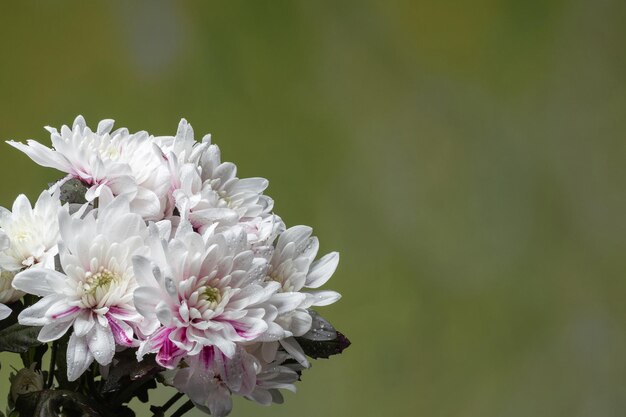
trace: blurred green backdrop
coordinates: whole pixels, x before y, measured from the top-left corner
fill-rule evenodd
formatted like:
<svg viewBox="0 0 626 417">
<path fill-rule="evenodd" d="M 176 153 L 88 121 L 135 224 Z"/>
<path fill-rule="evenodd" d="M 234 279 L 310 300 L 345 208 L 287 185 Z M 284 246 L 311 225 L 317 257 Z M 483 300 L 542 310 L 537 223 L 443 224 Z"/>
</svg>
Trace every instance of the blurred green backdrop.
<svg viewBox="0 0 626 417">
<path fill-rule="evenodd" d="M 626 53 L 626 4 L 623 0 L 323 1 L 143 1 L 91 2 L 4 2 L 0 7 L 0 139 L 35 139 L 49 144 L 43 125 L 60 126 L 82 113 L 93 126 L 102 118 L 115 118 L 118 125 L 159 134 L 174 134 L 179 119 L 186 116 L 199 135 L 211 132 L 225 159 L 238 163 L 240 175 L 268 177 L 277 211 L 289 225 L 310 224 L 321 239 L 323 251 L 340 250 L 343 260 L 329 286 L 345 295 L 342 301 L 322 312 L 354 341 L 344 356 L 317 362 L 285 405 L 266 408 L 238 400 L 232 416 L 508 416 L 622 416 L 626 411 L 626 221 Z M 0 145 L 0 204 L 8 206 L 19 192 L 34 198 L 58 173 L 37 167 L 13 148 Z M 0 409 L 4 409 L 9 358 L 1 355 Z M 152 397 L 160 405 L 169 391 Z"/>
</svg>

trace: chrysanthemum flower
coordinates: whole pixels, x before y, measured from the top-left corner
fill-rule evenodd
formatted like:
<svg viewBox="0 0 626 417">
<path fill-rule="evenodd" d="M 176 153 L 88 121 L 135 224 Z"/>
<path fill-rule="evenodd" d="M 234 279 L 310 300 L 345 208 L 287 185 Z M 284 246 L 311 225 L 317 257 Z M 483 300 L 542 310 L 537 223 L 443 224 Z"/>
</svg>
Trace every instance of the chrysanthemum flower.
<svg viewBox="0 0 626 417">
<path fill-rule="evenodd" d="M 275 249 L 271 257 L 268 270 L 265 279 L 271 282 L 276 282 L 280 284 L 279 292 L 295 292 L 303 294 L 303 301 L 293 309 L 285 312 L 276 318 L 275 325 L 283 328 L 283 333 L 273 340 L 265 338 L 267 342 L 263 348 L 265 359 L 269 362 L 273 361 L 275 353 L 280 345 L 304 366 L 309 367 L 306 357 L 293 336 L 301 336 L 307 332 L 311 326 L 312 319 L 307 309 L 313 306 L 325 306 L 333 303 L 340 299 L 341 295 L 335 291 L 325 290 L 309 291 L 318 288 L 327 282 L 335 271 L 339 261 L 339 254 L 335 252 L 330 253 L 318 260 L 314 261 L 319 248 L 318 239 L 312 235 L 312 229 L 307 226 L 294 226 L 280 235 Z"/>
<path fill-rule="evenodd" d="M 204 347 L 198 355 L 185 358 L 177 369 L 170 374 L 168 378 L 171 384 L 190 398 L 197 407 L 216 417 L 223 417 L 230 413 L 232 406 L 232 395 L 241 396 L 264 405 L 283 402 L 283 397 L 280 390 L 285 389 L 293 392 L 297 391 L 294 384 L 300 377 L 299 372 L 304 368 L 296 362 L 284 351 L 280 351 L 272 362 L 265 362 L 261 354 L 261 343 L 255 343 L 250 345 L 243 346 L 239 345 L 234 355 L 229 358 L 212 346 Z"/>
<path fill-rule="evenodd" d="M 10 141 L 8 143 L 26 154 L 39 165 L 54 168 L 66 173 L 72 178 L 77 178 L 90 187 L 86 195 L 87 201 L 92 201 L 99 196 L 103 188 L 107 188 L 115 195 L 128 195 L 131 199 L 131 209 L 147 220 L 162 220 L 170 179 L 167 167 L 162 158 L 161 152 L 146 132 L 131 134 L 124 128 L 112 132 L 113 120 L 102 120 L 94 133 L 87 125 L 82 116 L 77 116 L 71 128 L 63 126 L 60 132 L 53 128 L 47 128 L 51 135 L 53 148 L 49 148 L 29 139 L 26 144 Z"/>
<path fill-rule="evenodd" d="M 183 118 L 174 136 L 151 136 L 144 132 L 131 134 L 125 127 L 113 131 L 113 120 L 102 120 L 93 132 L 79 115 L 71 127 L 49 128 L 53 146 L 49 148 L 31 140 L 26 143 L 8 142 L 39 164 L 65 172 L 67 176 L 41 195 L 33 208 L 24 195 L 17 198 L 12 211 L 0 208 L 0 320 L 13 312 L 7 305 L 27 293 L 42 297 L 33 304 L 33 297 L 24 298 L 26 308 L 18 315 L 19 324 L 39 327 L 38 340 L 46 344 L 70 333 L 66 356 L 68 380 L 75 381 L 95 362 L 101 365 L 102 391 L 121 401 L 134 383 L 125 388 L 127 380 L 147 381 L 159 372 L 166 382 L 186 394 L 197 407 L 217 417 L 229 415 L 235 395 L 266 405 L 283 402 L 282 389 L 294 391 L 302 370 L 310 366 L 306 354 L 314 358 L 340 353 L 350 342 L 311 308 L 332 304 L 341 297 L 336 291 L 318 290 L 335 272 L 340 257 L 335 251 L 315 260 L 320 244 L 309 226 L 288 227 L 273 211 L 273 200 L 264 194 L 269 182 L 263 178 L 238 178 L 235 164 L 221 161 L 220 151 L 208 135 L 196 143 L 192 126 Z M 156 358 L 138 365 L 131 362 L 154 352 Z M 60 389 L 66 389 L 65 382 L 58 379 Z M 169 400 L 161 411 L 173 404 Z"/>
<path fill-rule="evenodd" d="M 266 344 L 257 343 L 246 347 L 246 351 L 250 354 L 254 356 L 259 367 L 256 377 L 256 381 L 253 391 L 244 395 L 246 398 L 267 406 L 273 403 L 283 403 L 284 399 L 280 390 L 284 389 L 292 392 L 296 391 L 295 383 L 300 379 L 300 374 L 304 367 L 293 359 L 286 351 L 281 350 L 276 353 L 271 361 L 266 361 L 262 352 L 262 346 Z"/>
<path fill-rule="evenodd" d="M 192 126 L 183 118 L 180 122 L 175 136 L 158 136 L 153 138 L 154 142 L 160 149 L 167 164 L 170 175 L 170 187 L 168 191 L 166 207 L 164 214 L 166 218 L 170 218 L 173 214 L 176 207 L 176 202 L 174 198 L 174 193 L 188 183 L 187 175 L 190 170 L 196 171 L 199 177 L 199 161 L 202 154 L 210 144 L 210 135 L 206 135 L 200 143 L 195 140 Z"/>
<path fill-rule="evenodd" d="M 193 231 L 189 224 L 180 226 L 175 238 L 168 242 L 164 240 L 152 245 L 150 257 L 135 256 L 135 270 L 140 287 L 135 291 L 135 303 L 137 310 L 147 318 L 157 318 L 163 326 L 143 343 L 139 351 L 140 356 L 149 352 L 157 352 L 157 360 L 163 367 L 174 368 L 182 356 L 196 356 L 205 346 L 213 346 L 230 358 L 235 354 L 236 344 L 251 341 L 268 331 L 270 322 L 284 309 L 289 309 L 303 301 L 304 296 L 297 294 L 274 298 L 279 286 L 277 282 L 263 283 L 266 260 L 254 256 L 253 252 L 247 248 L 246 233 L 240 228 L 234 228 L 225 233 L 215 234 L 211 229 L 203 236 Z"/>
<path fill-rule="evenodd" d="M 7 306 L 4 303 L 10 302 L 12 298 L 14 293 L 12 287 L 13 273 L 10 273 L 10 276 L 5 275 L 5 276 L 0 275 L 0 283 L 1 289 L 2 299 L 0 299 L 0 320 L 7 318 L 11 314 L 12 310 Z M 9 240 L 4 232 L 0 231 L 0 250 L 5 250 L 9 245 Z M 8 291 L 12 291 L 9 294 Z"/>
<path fill-rule="evenodd" d="M 128 199 L 119 197 L 104 207 L 87 213 L 84 218 L 72 217 L 66 212 L 62 211 L 59 217 L 61 239 L 60 262 L 63 273 L 50 269 L 29 269 L 18 274 L 13 281 L 14 287 L 25 292 L 44 297 L 35 304 L 20 313 L 19 322 L 24 325 L 43 326 L 37 338 L 42 342 L 49 342 L 59 338 L 73 327 L 67 350 L 68 380 L 75 380 L 87 369 L 94 359 L 103 366 L 109 364 L 115 352 L 115 345 L 132 346 L 137 344 L 133 337 L 136 331 L 152 332 L 151 326 L 136 311 L 133 304 L 133 292 L 136 286 L 132 264 L 132 256 L 146 253 L 145 240 L 148 236 L 147 227 L 141 216 L 130 212 Z"/>
<path fill-rule="evenodd" d="M 237 169 L 235 164 L 228 162 L 221 163 L 220 151 L 217 145 L 211 144 L 201 154 L 199 164 L 187 164 L 180 169 L 180 180 L 181 186 L 173 194 L 178 210 L 186 216 L 195 228 L 201 232 L 216 223 L 223 227 L 228 227 L 243 223 L 254 223 L 269 217 L 273 206 L 273 199 L 262 194 L 269 184 L 265 178 L 250 178 L 240 179 L 236 177 Z M 205 139 L 205 144 L 209 144 L 209 139 Z"/>
<path fill-rule="evenodd" d="M 213 347 L 209 346 L 203 348 L 198 355 L 186 358 L 181 368 L 176 371 L 172 383 L 178 390 L 189 396 L 196 406 L 215 417 L 223 417 L 228 415 L 232 408 L 232 395 L 246 396 L 251 395 L 256 387 L 256 374 L 260 369 L 260 365 L 253 356 L 247 353 L 240 345 L 231 358 L 227 357 L 220 351 Z"/>
<path fill-rule="evenodd" d="M 58 217 L 61 206 L 57 193 L 52 195 L 46 190 L 41 193 L 33 208 L 25 195 L 18 196 L 13 205 L 12 212 L 0 206 L 0 228 L 8 240 L 8 247 L 0 253 L 0 269 L 7 271 L 18 271 L 33 266 L 41 266 L 54 269 L 54 257 L 58 252 L 58 245 L 59 234 Z"/>
<path fill-rule="evenodd" d="M 262 194 L 269 184 L 268 180 L 259 177 L 238 179 L 236 165 L 230 162 L 221 162 L 221 152 L 217 145 L 211 144 L 202 155 L 200 162 L 201 178 L 205 187 L 209 186 L 212 191 L 216 193 L 220 201 L 219 205 L 228 208 L 237 212 L 239 219 L 251 219 L 271 212 L 274 203 L 270 197 Z"/>
</svg>

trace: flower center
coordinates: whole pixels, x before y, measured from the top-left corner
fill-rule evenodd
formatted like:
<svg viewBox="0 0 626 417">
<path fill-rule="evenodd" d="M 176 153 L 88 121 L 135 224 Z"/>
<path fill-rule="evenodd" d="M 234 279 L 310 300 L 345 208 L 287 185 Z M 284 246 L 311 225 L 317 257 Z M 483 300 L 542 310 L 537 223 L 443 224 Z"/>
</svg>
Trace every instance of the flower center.
<svg viewBox="0 0 626 417">
<path fill-rule="evenodd" d="M 98 289 L 106 287 L 108 288 L 111 284 L 119 280 L 120 276 L 117 274 L 103 267 L 100 267 L 97 273 L 87 272 L 85 275 L 85 279 L 83 282 L 83 292 L 90 295 L 95 294 Z"/>
<path fill-rule="evenodd" d="M 222 300 L 222 293 L 218 288 L 212 287 L 207 286 L 199 289 L 200 297 L 201 300 L 205 301 L 207 307 L 214 311 L 217 306 Z"/>
<path fill-rule="evenodd" d="M 294 271 L 290 268 L 283 264 L 276 268 L 271 268 L 267 275 L 265 279 L 266 282 L 275 281 L 273 282 L 278 282 L 281 286 L 278 290 L 278 292 L 289 292 L 296 291 L 295 286 L 292 282 L 291 277 Z"/>
<path fill-rule="evenodd" d="M 31 239 L 31 235 L 28 233 L 24 231 L 21 231 L 13 235 L 13 240 L 17 242 L 22 243 Z"/>
<path fill-rule="evenodd" d="M 11 288 L 11 284 L 13 279 L 16 274 L 16 272 L 8 271 L 4 271 L 0 272 L 0 289 L 7 289 Z"/>
<path fill-rule="evenodd" d="M 104 147 L 100 146 L 99 152 L 102 158 L 105 158 L 111 160 L 116 160 L 120 158 L 121 153 L 117 146 L 113 144 L 109 144 L 108 146 Z"/>
<path fill-rule="evenodd" d="M 217 302 L 221 299 L 221 295 L 217 289 L 212 287 L 209 287 L 205 289 L 204 293 L 203 293 L 206 299 L 211 302 Z"/>
<path fill-rule="evenodd" d="M 5 271 L 0 272 L 0 302 L 5 304 L 10 303 L 16 301 L 24 295 L 24 293 L 20 291 L 13 289 L 12 284 L 13 279 L 17 272 Z"/>
</svg>

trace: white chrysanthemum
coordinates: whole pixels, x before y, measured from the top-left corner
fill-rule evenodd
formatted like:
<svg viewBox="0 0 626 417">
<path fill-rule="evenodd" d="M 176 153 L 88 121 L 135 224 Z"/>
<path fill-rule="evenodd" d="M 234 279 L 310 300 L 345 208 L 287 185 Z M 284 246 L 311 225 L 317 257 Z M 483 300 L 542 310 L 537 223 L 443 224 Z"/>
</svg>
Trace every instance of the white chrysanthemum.
<svg viewBox="0 0 626 417">
<path fill-rule="evenodd" d="M 33 266 L 41 266 L 54 269 L 54 257 L 58 252 L 58 245 L 59 234 L 58 217 L 61 206 L 57 193 L 52 195 L 47 191 L 42 191 L 33 209 L 26 196 L 20 195 L 15 201 L 12 208 L 12 212 L 0 206 L 0 228 L 4 233 L 9 241 L 9 247 L 0 253 L 0 269 L 7 271 L 16 271 Z"/>
<path fill-rule="evenodd" d="M 308 362 L 301 348 L 292 336 L 301 336 L 307 332 L 311 326 L 312 319 L 307 309 L 314 306 L 325 306 L 333 303 L 340 299 L 341 295 L 335 291 L 325 290 L 311 291 L 302 289 L 313 289 L 318 288 L 327 282 L 335 271 L 339 261 L 339 255 L 336 251 L 326 255 L 317 261 L 314 261 L 319 248 L 318 238 L 312 236 L 312 229 L 307 226 L 295 226 L 281 234 L 271 257 L 266 277 L 267 281 L 280 283 L 279 292 L 301 292 L 304 296 L 303 301 L 293 309 L 278 316 L 273 323 L 274 329 L 274 335 L 279 334 L 278 340 L 266 337 L 260 339 L 268 341 L 263 350 L 266 361 L 273 362 L 275 353 L 280 345 L 288 352 L 302 365 L 308 367 Z M 282 336 L 278 327 L 283 328 Z"/>
<path fill-rule="evenodd" d="M 41 371 L 36 369 L 37 363 L 32 363 L 30 368 L 24 368 L 20 370 L 15 374 L 11 373 L 9 377 L 10 385 L 10 389 L 9 398 L 10 404 L 15 404 L 19 397 L 30 393 L 42 391 L 45 387 L 43 375 Z"/>
<path fill-rule="evenodd" d="M 176 203 L 174 197 L 174 192 L 182 187 L 187 180 L 183 178 L 184 172 L 190 169 L 194 170 L 199 173 L 199 161 L 202 154 L 210 143 L 210 135 L 206 135 L 203 139 L 201 144 L 195 141 L 193 128 L 184 118 L 180 122 L 175 136 L 158 136 L 153 138 L 154 142 L 162 151 L 164 160 L 166 160 L 170 175 L 170 186 L 167 199 L 165 213 L 165 217 L 168 218 L 172 216 L 176 207 Z"/>
<path fill-rule="evenodd" d="M 175 238 L 169 242 L 163 241 L 152 245 L 150 258 L 135 256 L 135 272 L 140 286 L 135 292 L 135 304 L 139 312 L 149 318 L 157 317 L 163 326 L 143 343 L 139 352 L 140 356 L 148 352 L 157 352 L 157 360 L 162 366 L 173 368 L 182 356 L 195 356 L 206 346 L 214 346 L 228 357 L 232 357 L 236 350 L 236 344 L 250 341 L 267 332 L 273 319 L 284 310 L 290 310 L 303 301 L 304 296 L 300 294 L 275 295 L 280 285 L 276 282 L 262 283 L 267 261 L 255 257 L 252 251 L 247 248 L 246 233 L 240 228 L 236 227 L 224 233 L 215 234 L 210 230 L 203 236 L 193 231 L 189 224 L 180 226 Z"/>
<path fill-rule="evenodd" d="M 183 366 L 176 371 L 172 383 L 179 391 L 188 395 L 192 402 L 199 408 L 215 417 L 223 417 L 228 415 L 232 408 L 232 395 L 248 396 L 253 394 L 256 384 L 256 374 L 260 369 L 260 365 L 254 356 L 247 353 L 242 347 L 238 347 L 234 355 L 230 359 L 213 347 L 204 347 L 198 355 L 186 358 Z"/>
<path fill-rule="evenodd" d="M 235 164 L 228 162 L 221 163 L 220 151 L 216 144 L 203 149 L 199 163 L 199 167 L 195 164 L 186 164 L 180 168 L 180 187 L 173 194 L 178 210 L 191 222 L 195 229 L 202 232 L 216 223 L 222 227 L 229 227 L 241 223 L 254 223 L 269 217 L 273 206 L 273 199 L 262 194 L 270 182 L 263 178 L 250 178 L 240 179 L 236 177 L 237 169 Z M 205 138 L 205 144 L 209 144 L 210 138 Z"/>
<path fill-rule="evenodd" d="M 38 337 L 41 342 L 48 342 L 60 338 L 69 328 L 73 327 L 67 351 L 68 379 L 75 380 L 87 369 L 94 359 L 103 366 L 109 364 L 115 352 L 115 345 L 132 346 L 138 344 L 132 339 L 136 332 L 153 331 L 152 327 L 136 311 L 133 304 L 133 292 L 136 287 L 132 264 L 132 256 L 146 253 L 145 240 L 148 236 L 147 227 L 140 215 L 130 212 L 128 199 L 119 197 L 101 209 L 91 211 L 83 218 L 72 217 L 66 212 L 61 212 L 59 219 L 61 239 L 60 262 L 64 273 L 49 269 L 29 269 L 18 274 L 13 281 L 14 287 L 25 292 L 44 297 L 36 303 L 19 314 L 19 322 L 24 325 L 43 326 Z"/>
<path fill-rule="evenodd" d="M 13 288 L 12 283 L 15 276 L 17 272 L 11 271 L 0 271 L 0 303 L 8 304 L 16 301 L 20 299 L 24 294 L 24 293 Z"/>
<path fill-rule="evenodd" d="M 109 188 L 114 195 L 129 195 L 131 199 L 131 209 L 147 220 L 159 220 L 163 217 L 170 180 L 169 172 L 159 149 L 145 131 L 131 134 L 124 127 L 112 132 L 113 120 L 102 120 L 94 133 L 87 125 L 81 115 L 75 119 L 71 129 L 64 125 L 59 133 L 55 128 L 47 128 L 51 134 L 52 149 L 30 139 L 27 144 L 11 141 L 7 142 L 27 154 L 31 159 L 40 165 L 57 169 L 68 174 L 90 186 L 85 198 L 90 201 L 98 197 L 104 187 Z"/>
<path fill-rule="evenodd" d="M 284 389 L 292 392 L 296 392 L 296 388 L 294 384 L 300 379 L 300 374 L 304 367 L 293 359 L 287 352 L 281 350 L 276 353 L 270 362 L 265 361 L 262 352 L 262 347 L 266 344 L 256 344 L 246 347 L 247 351 L 254 356 L 260 367 L 257 373 L 255 386 L 251 393 L 245 395 L 245 397 L 260 404 L 268 406 L 274 403 L 283 404 L 283 396 L 279 390 Z"/>
<path fill-rule="evenodd" d="M 284 223 L 280 217 L 274 214 L 260 216 L 244 221 L 239 221 L 239 226 L 242 227 L 247 234 L 247 239 L 250 246 L 255 252 L 260 251 L 264 253 L 269 253 L 273 252 L 272 242 L 282 233 L 285 231 L 286 227 Z"/>
<path fill-rule="evenodd" d="M 265 178 L 249 178 L 241 179 L 237 178 L 237 168 L 235 164 L 228 162 L 221 162 L 221 154 L 217 145 L 210 145 L 203 154 L 200 161 L 202 182 L 210 187 L 220 197 L 220 205 L 236 211 L 240 219 L 247 218 L 254 218 L 270 212 L 273 207 L 273 201 L 270 197 L 263 195 L 263 191 L 268 187 L 269 183 Z"/>
<path fill-rule="evenodd" d="M 13 278 L 12 272 L 8 280 L 6 276 L 0 275 L 0 280 L 2 299 L 0 299 L 0 320 L 7 318 L 11 314 L 12 310 L 7 306 L 4 303 L 10 302 L 13 294 L 12 294 L 7 291 L 11 291 L 7 287 L 7 282 L 9 287 L 11 286 Z M 6 249 L 9 245 L 9 240 L 4 232 L 0 231 L 0 251 Z"/>
<path fill-rule="evenodd" d="M 214 416 L 221 417 L 228 415 L 232 407 L 232 396 L 241 396 L 264 405 L 283 402 L 283 396 L 279 390 L 284 389 L 295 392 L 296 390 L 294 383 L 298 381 L 303 367 L 296 362 L 285 351 L 279 351 L 272 363 L 264 362 L 260 352 L 261 343 L 244 346 L 238 346 L 234 355 L 229 358 L 213 347 L 204 347 L 198 355 L 185 358 L 178 369 L 166 373 L 170 384 L 189 397 L 197 407 Z"/>
</svg>

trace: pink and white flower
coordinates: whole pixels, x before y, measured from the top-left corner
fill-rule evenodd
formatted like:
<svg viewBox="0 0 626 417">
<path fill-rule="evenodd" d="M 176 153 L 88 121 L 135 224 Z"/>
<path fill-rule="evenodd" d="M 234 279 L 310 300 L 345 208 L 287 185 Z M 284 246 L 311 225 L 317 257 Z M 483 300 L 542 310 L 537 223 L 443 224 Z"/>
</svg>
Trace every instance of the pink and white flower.
<svg viewBox="0 0 626 417">
<path fill-rule="evenodd" d="M 229 414 L 232 407 L 232 396 L 241 396 L 263 405 L 269 405 L 283 402 L 283 397 L 280 390 L 284 389 L 295 392 L 295 383 L 300 379 L 300 372 L 304 368 L 292 359 L 289 354 L 284 351 L 279 351 L 272 362 L 265 362 L 262 356 L 260 343 L 243 346 L 239 345 L 234 355 L 229 358 L 213 347 L 204 347 L 198 355 L 185 358 L 171 376 L 171 384 L 191 399 L 197 407 L 214 416 L 221 417 Z"/>
<path fill-rule="evenodd" d="M 70 332 L 66 358 L 69 381 L 77 380 L 94 362 L 100 363 L 104 380 L 125 355 L 114 357 L 116 351 L 128 348 L 140 360 L 153 353 L 166 381 L 188 396 L 197 407 L 218 417 L 230 414 L 233 396 L 241 396 L 265 405 L 283 402 L 282 389 L 294 391 L 302 370 L 310 365 L 299 341 L 316 357 L 318 348 L 305 342 L 332 342 L 342 336 L 311 308 L 329 305 L 341 298 L 338 292 L 317 289 L 326 283 L 338 267 L 339 255 L 335 251 L 315 260 L 320 245 L 309 226 L 289 227 L 273 211 L 273 200 L 264 194 L 269 182 L 262 178 L 238 178 L 235 164 L 221 161 L 221 153 L 208 134 L 196 143 L 192 126 L 182 118 L 175 136 L 150 136 L 145 131 L 132 134 L 124 128 L 113 131 L 113 120 L 102 120 L 93 132 L 79 115 L 71 127 L 49 128 L 52 144 L 50 148 L 31 140 L 26 143 L 8 142 L 40 165 L 64 171 L 68 176 L 41 194 L 33 208 L 25 196 L 18 196 L 11 211 L 0 208 L 0 321 L 13 312 L 7 305 L 27 293 L 42 297 L 30 307 L 32 296 L 25 299 L 27 306 L 18 316 L 20 324 L 41 327 L 37 339 L 46 344 Z M 61 205 L 60 197 L 71 204 Z"/>
<path fill-rule="evenodd" d="M 222 229 L 239 224 L 248 224 L 252 227 L 269 216 L 273 207 L 273 199 L 262 194 L 270 182 L 263 178 L 249 178 L 241 179 L 237 178 L 237 168 L 235 164 L 228 162 L 221 162 L 220 150 L 215 144 L 210 144 L 210 137 L 205 137 L 203 145 L 210 145 L 203 150 L 200 156 L 199 164 L 186 164 L 180 171 L 180 186 L 173 194 L 178 210 L 191 222 L 195 229 L 202 232 L 212 225 L 217 223 Z"/>
<path fill-rule="evenodd" d="M 54 168 L 67 174 L 71 178 L 77 178 L 90 187 L 86 195 L 87 201 L 92 201 L 99 196 L 103 188 L 108 188 L 115 196 L 124 194 L 130 197 L 132 211 L 137 213 L 147 220 L 162 220 L 170 180 L 169 173 L 161 152 L 146 132 L 131 134 L 124 128 L 112 131 L 114 120 L 101 120 L 95 132 L 87 126 L 82 116 L 78 116 L 71 127 L 63 126 L 60 132 L 53 128 L 46 127 L 50 133 L 53 147 L 49 148 L 31 139 L 26 144 L 10 141 L 8 143 L 26 154 L 35 162 L 42 166 Z"/>
<path fill-rule="evenodd" d="M 248 396 L 252 394 L 256 387 L 257 373 L 260 369 L 260 365 L 254 356 L 250 355 L 239 345 L 234 355 L 230 358 L 214 347 L 204 347 L 198 355 L 186 358 L 183 366 L 176 371 L 172 383 L 179 391 L 188 395 L 195 405 L 199 408 L 215 417 L 223 417 L 228 415 L 232 408 L 232 395 Z"/>
<path fill-rule="evenodd" d="M 271 257 L 265 279 L 270 282 L 276 282 L 280 284 L 279 292 L 286 293 L 291 293 L 295 292 L 303 295 L 303 301 L 294 308 L 279 315 L 275 320 L 275 325 L 283 329 L 282 333 L 278 331 L 270 337 L 265 336 L 259 339 L 267 342 L 263 349 L 264 358 L 269 362 L 273 361 L 279 345 L 288 352 L 303 366 L 308 367 L 309 363 L 304 353 L 294 338 L 305 334 L 311 327 L 312 319 L 307 309 L 316 306 L 324 306 L 332 304 L 341 298 L 340 294 L 334 291 L 326 290 L 308 290 L 318 288 L 327 282 L 336 270 L 339 260 L 339 254 L 335 252 L 330 253 L 318 260 L 314 261 L 319 248 L 318 239 L 312 235 L 312 229 L 307 226 L 294 226 L 281 234 Z"/>
<path fill-rule="evenodd" d="M 300 378 L 300 374 L 304 367 L 293 359 L 286 351 L 280 350 L 276 353 L 271 361 L 266 361 L 263 356 L 262 350 L 265 344 L 258 343 L 246 347 L 247 352 L 254 356 L 259 367 L 257 371 L 255 387 L 249 394 L 244 395 L 247 399 L 252 400 L 262 405 L 268 406 L 275 402 L 279 404 L 283 402 L 283 397 L 280 390 L 284 389 L 292 392 L 296 392 L 295 384 Z"/>
<path fill-rule="evenodd" d="M 18 196 L 13 205 L 12 212 L 0 206 L 0 229 L 7 240 L 7 248 L 0 252 L 0 269 L 14 272 L 31 267 L 41 267 L 54 268 L 54 258 L 58 251 L 59 230 L 58 217 L 61 207 L 58 195 L 45 190 L 40 195 L 33 208 L 25 195 Z"/>
<path fill-rule="evenodd" d="M 201 143 L 196 142 L 192 126 L 183 118 L 180 122 L 175 136 L 158 136 L 153 138 L 154 142 L 160 149 L 167 164 L 170 175 L 170 186 L 168 192 L 165 213 L 166 218 L 172 217 L 176 206 L 176 202 L 174 198 L 174 193 L 189 182 L 188 176 L 190 172 L 195 172 L 198 177 L 200 172 L 199 161 L 203 153 L 210 144 L 210 135 L 206 135 L 203 139 Z"/>
<path fill-rule="evenodd" d="M 280 285 L 275 282 L 263 282 L 266 265 L 266 260 L 257 257 L 248 249 L 245 232 L 240 228 L 234 228 L 224 233 L 215 234 L 210 230 L 203 236 L 193 231 L 189 223 L 179 227 L 175 238 L 168 242 L 163 240 L 152 245 L 150 257 L 135 256 L 135 272 L 140 286 L 135 292 L 135 304 L 139 312 L 149 319 L 157 318 L 163 326 L 142 343 L 138 353 L 140 357 L 149 352 L 157 352 L 157 362 L 170 369 L 174 368 L 182 357 L 198 355 L 205 346 L 213 346 L 230 358 L 235 354 L 237 344 L 252 341 L 267 332 L 273 319 L 283 310 L 303 301 L 304 296 L 283 297 L 278 300 L 273 298 Z"/>
<path fill-rule="evenodd" d="M 3 271 L 0 275 L 0 320 L 7 318 L 11 314 L 12 310 L 7 306 L 3 303 L 11 302 L 14 295 L 14 291 L 12 288 L 12 282 L 14 274 L 9 272 L 10 275 L 3 275 L 7 273 Z M 0 250 L 5 250 L 9 245 L 9 240 L 4 232 L 0 231 Z"/>
<path fill-rule="evenodd" d="M 136 286 L 132 263 L 132 256 L 146 253 L 145 239 L 148 235 L 146 224 L 140 215 L 131 213 L 128 200 L 123 197 L 118 197 L 105 207 L 87 213 L 84 218 L 72 217 L 65 211 L 61 212 L 59 218 L 61 240 L 60 261 L 63 272 L 45 268 L 32 268 L 18 274 L 12 283 L 16 289 L 42 297 L 38 302 L 20 313 L 19 322 L 24 325 L 43 326 L 37 338 L 43 343 L 58 339 L 72 328 L 67 351 L 68 379 L 75 380 L 86 370 L 95 359 L 100 365 L 107 365 L 111 362 L 117 346 L 136 346 L 135 333 L 152 332 L 154 327 L 137 313 L 133 304 L 133 292 Z"/>
</svg>

